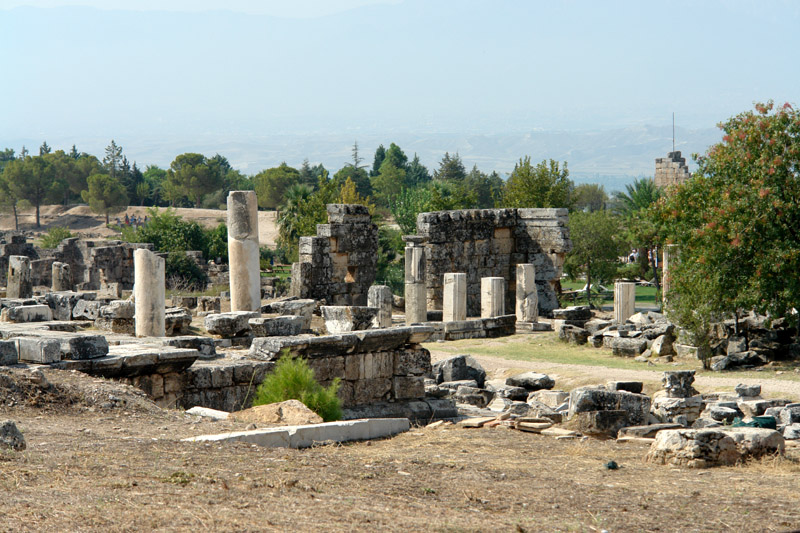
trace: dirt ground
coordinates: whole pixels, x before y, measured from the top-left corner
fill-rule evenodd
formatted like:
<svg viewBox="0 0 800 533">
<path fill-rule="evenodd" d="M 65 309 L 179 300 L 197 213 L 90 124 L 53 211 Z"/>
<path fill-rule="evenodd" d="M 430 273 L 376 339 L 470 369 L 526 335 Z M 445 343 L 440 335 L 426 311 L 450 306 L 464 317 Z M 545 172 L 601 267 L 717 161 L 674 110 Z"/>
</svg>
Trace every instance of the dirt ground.
<svg viewBox="0 0 800 533">
<path fill-rule="evenodd" d="M 65 227 L 78 236 L 89 238 L 115 238 L 119 233 L 105 226 L 105 217 L 92 213 L 87 205 L 68 206 L 52 205 L 40 207 L 40 220 L 42 228 L 35 228 L 35 211 L 31 209 L 23 211 L 19 214 L 20 230 L 45 231 L 50 227 Z M 214 227 L 226 220 L 227 214 L 226 210 L 177 208 L 177 214 L 187 219 L 196 221 L 206 227 Z M 260 244 L 274 247 L 278 234 L 275 211 L 259 211 L 259 236 Z M 115 217 L 124 219 L 125 213 L 131 216 L 143 217 L 147 215 L 147 207 L 130 206 L 127 211 L 111 217 L 112 223 Z M 0 230 L 14 230 L 14 220 L 12 214 L 4 213 L 0 216 Z"/>
<path fill-rule="evenodd" d="M 787 531 L 800 524 L 800 465 L 794 455 L 737 466 L 696 471 L 644 464 L 644 446 L 592 440 L 568 441 L 505 429 L 464 429 L 452 425 L 415 429 L 391 439 L 343 445 L 327 445 L 305 450 L 267 449 L 244 444 L 182 443 L 180 438 L 245 428 L 243 423 L 204 421 L 178 411 L 158 409 L 135 388 L 73 372 L 45 370 L 46 384 L 32 382 L 29 372 L 15 369 L 0 370 L 0 419 L 14 419 L 28 441 L 25 452 L 0 452 L 0 530 L 7 531 L 313 531 Z M 604 465 L 614 459 L 622 468 L 608 471 Z"/>
</svg>

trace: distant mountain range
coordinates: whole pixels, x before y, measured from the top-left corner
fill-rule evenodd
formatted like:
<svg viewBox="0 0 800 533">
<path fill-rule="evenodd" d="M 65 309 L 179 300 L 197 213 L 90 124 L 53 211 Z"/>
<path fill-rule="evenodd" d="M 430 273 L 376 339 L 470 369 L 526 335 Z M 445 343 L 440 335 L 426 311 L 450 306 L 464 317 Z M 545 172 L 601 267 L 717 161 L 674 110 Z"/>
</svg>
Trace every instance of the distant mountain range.
<svg viewBox="0 0 800 533">
<path fill-rule="evenodd" d="M 540 130 L 487 134 L 390 131 L 382 134 L 355 130 L 351 132 L 269 135 L 200 133 L 192 139 L 150 137 L 143 135 L 120 136 L 114 140 L 124 148 L 124 154 L 142 168 L 151 163 L 167 168 L 176 155 L 186 152 L 199 152 L 210 156 L 218 153 L 226 156 L 234 167 L 249 175 L 284 162 L 297 167 L 307 158 L 312 164 L 321 163 L 333 173 L 353 158 L 351 152 L 354 140 L 358 142 L 363 164 L 371 166 L 374 152 L 379 144 L 386 146 L 393 142 L 399 145 L 411 159 L 415 153 L 432 172 L 445 152 L 459 153 L 468 169 L 475 165 L 484 172 L 497 171 L 505 178 L 520 158 L 529 155 L 534 162 L 552 158 L 559 161 L 567 161 L 572 179 L 577 183 L 596 183 L 604 185 L 607 191 L 621 190 L 635 178 L 653 175 L 656 158 L 665 156 L 672 148 L 672 128 L 642 125 L 599 131 L 546 131 Z M 694 130 L 677 128 L 675 146 L 689 160 L 692 153 L 704 153 L 708 146 L 720 140 L 719 130 L 710 128 Z M 47 142 L 56 149 L 69 149 L 74 142 L 79 150 L 101 156 L 110 139 L 88 138 L 46 138 Z M 18 151 L 24 143 L 33 154 L 44 139 L 17 139 L 1 141 Z"/>
</svg>

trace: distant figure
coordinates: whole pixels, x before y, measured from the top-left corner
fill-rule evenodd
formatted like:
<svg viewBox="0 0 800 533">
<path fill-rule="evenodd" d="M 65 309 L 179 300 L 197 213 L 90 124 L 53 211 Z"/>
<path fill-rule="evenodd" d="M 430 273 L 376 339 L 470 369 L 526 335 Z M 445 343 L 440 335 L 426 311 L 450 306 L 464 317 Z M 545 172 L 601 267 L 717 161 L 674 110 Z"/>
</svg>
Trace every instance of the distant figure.
<svg viewBox="0 0 800 533">
<path fill-rule="evenodd" d="M 130 224 L 130 219 L 127 213 L 126 212 L 124 219 L 124 224 L 127 226 L 131 225 Z"/>
</svg>

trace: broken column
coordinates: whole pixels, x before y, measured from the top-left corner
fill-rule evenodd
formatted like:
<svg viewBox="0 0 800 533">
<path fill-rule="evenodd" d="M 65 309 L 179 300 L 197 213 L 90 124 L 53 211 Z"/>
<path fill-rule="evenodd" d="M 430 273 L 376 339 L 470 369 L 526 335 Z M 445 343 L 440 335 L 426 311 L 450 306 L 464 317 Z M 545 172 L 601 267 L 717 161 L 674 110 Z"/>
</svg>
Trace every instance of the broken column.
<svg viewBox="0 0 800 533">
<path fill-rule="evenodd" d="M 538 292 L 535 280 L 535 268 L 533 264 L 527 263 L 525 264 L 518 264 L 516 270 L 516 318 L 518 322 L 534 323 L 538 322 L 539 309 L 538 308 Z"/>
<path fill-rule="evenodd" d="M 662 274 L 662 296 L 663 308 L 666 309 L 668 301 L 668 296 L 671 286 L 671 269 L 677 260 L 678 258 L 678 245 L 671 244 L 665 246 L 663 251 Z"/>
<path fill-rule="evenodd" d="M 19 256 L 11 255 L 9 259 L 7 286 L 7 292 L 6 296 L 9 298 L 28 298 L 32 296 L 32 287 L 31 264 L 30 259 L 25 256 Z"/>
<path fill-rule="evenodd" d="M 231 303 L 231 311 L 259 311 L 261 302 L 260 277 L 260 257 L 258 231 L 257 197 L 255 191 L 231 191 L 228 196 L 227 205 L 229 264 L 229 268 Z"/>
<path fill-rule="evenodd" d="M 505 307 L 504 303 L 505 297 L 505 279 L 501 277 L 485 277 L 481 279 L 481 318 L 487 318 L 505 315 Z"/>
<path fill-rule="evenodd" d="M 137 337 L 165 337 L 165 259 L 146 249 L 136 249 L 134 253 L 134 265 L 135 333 Z"/>
<path fill-rule="evenodd" d="M 69 264 L 61 262 L 54 262 L 52 265 L 52 275 L 51 288 L 53 292 L 66 291 L 72 290 L 72 282 L 70 266 Z"/>
<path fill-rule="evenodd" d="M 391 288 L 385 285 L 374 285 L 369 288 L 368 295 L 368 306 L 378 308 L 377 321 L 378 328 L 388 328 L 392 326 L 392 308 L 393 298 Z"/>
<path fill-rule="evenodd" d="M 445 273 L 443 281 L 443 322 L 464 321 L 467 317 L 467 277 L 466 273 Z"/>
<path fill-rule="evenodd" d="M 635 290 L 636 284 L 632 282 L 616 282 L 614 293 L 614 319 L 617 324 L 621 324 L 625 323 L 627 319 L 633 315 L 635 311 Z"/>
<path fill-rule="evenodd" d="M 406 243 L 405 252 L 405 316 L 407 325 L 427 321 L 427 298 L 425 280 L 425 250 L 422 237 L 414 236 L 404 236 L 403 239 Z"/>
</svg>

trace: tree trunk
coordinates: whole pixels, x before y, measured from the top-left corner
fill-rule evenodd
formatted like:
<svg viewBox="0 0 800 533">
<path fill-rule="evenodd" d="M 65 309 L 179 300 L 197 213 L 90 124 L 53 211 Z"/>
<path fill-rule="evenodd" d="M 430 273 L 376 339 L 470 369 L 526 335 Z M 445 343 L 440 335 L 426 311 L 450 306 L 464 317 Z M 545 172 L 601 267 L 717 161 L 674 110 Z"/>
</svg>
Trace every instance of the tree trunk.
<svg viewBox="0 0 800 533">
<path fill-rule="evenodd" d="M 36 227 L 39 228 L 41 227 L 40 222 L 40 206 L 38 202 L 36 205 Z"/>
<path fill-rule="evenodd" d="M 660 288 L 660 284 L 658 272 L 657 261 L 657 253 L 654 247 L 652 266 L 654 278 L 654 282 L 656 291 L 656 295 L 658 295 Z M 659 307 L 663 313 L 663 297 L 659 303 Z"/>
<path fill-rule="evenodd" d="M 18 218 L 18 214 L 16 205 L 13 206 L 13 210 L 15 225 L 15 230 L 19 230 Z"/>
<path fill-rule="evenodd" d="M 109 217 L 109 213 L 107 211 L 106 213 L 106 218 L 105 216 L 106 220 L 106 225 L 108 226 L 110 223 Z"/>
<path fill-rule="evenodd" d="M 587 305 L 591 306 L 590 294 L 591 290 L 591 273 L 590 275 L 591 267 L 591 261 L 587 259 L 587 267 L 586 276 L 587 280 L 586 293 Z"/>
</svg>

